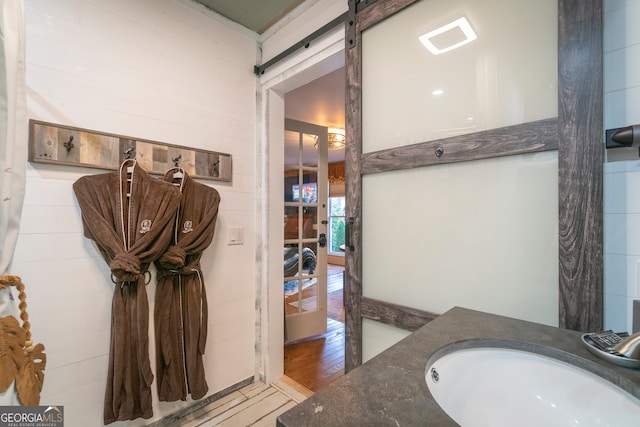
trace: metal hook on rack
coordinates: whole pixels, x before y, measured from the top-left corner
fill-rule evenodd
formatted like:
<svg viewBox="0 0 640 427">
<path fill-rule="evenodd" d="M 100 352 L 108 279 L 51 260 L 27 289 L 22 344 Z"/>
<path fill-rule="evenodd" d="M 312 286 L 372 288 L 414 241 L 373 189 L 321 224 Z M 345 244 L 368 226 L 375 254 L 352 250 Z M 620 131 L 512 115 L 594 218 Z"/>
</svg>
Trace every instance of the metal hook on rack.
<svg viewBox="0 0 640 427">
<path fill-rule="evenodd" d="M 123 153 L 125 156 L 125 160 L 127 160 L 135 158 L 135 148 L 131 147 L 123 151 Z"/>
<path fill-rule="evenodd" d="M 73 136 L 70 136 L 69 141 L 68 141 L 64 143 L 63 142 L 63 146 L 67 149 L 66 150 L 68 154 L 70 152 L 73 147 L 74 149 L 74 145 L 72 142 L 74 138 Z"/>
<path fill-rule="evenodd" d="M 210 165 L 209 170 L 209 175 L 213 177 L 218 177 L 219 175 L 219 171 L 220 159 L 217 159 L 214 163 Z"/>
</svg>

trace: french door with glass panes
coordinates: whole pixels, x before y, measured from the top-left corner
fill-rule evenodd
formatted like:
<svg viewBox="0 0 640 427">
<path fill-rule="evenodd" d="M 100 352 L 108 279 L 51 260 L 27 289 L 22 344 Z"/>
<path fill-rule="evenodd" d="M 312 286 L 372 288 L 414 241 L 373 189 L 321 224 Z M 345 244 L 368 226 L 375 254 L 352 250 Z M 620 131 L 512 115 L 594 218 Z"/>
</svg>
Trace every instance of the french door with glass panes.
<svg viewBox="0 0 640 427">
<path fill-rule="evenodd" d="M 285 119 L 284 187 L 284 266 L 283 271 L 285 322 L 285 342 L 290 342 L 326 332 L 327 319 L 326 315 L 327 305 L 327 188 L 328 184 L 327 171 L 327 128 L 293 120 Z"/>
</svg>

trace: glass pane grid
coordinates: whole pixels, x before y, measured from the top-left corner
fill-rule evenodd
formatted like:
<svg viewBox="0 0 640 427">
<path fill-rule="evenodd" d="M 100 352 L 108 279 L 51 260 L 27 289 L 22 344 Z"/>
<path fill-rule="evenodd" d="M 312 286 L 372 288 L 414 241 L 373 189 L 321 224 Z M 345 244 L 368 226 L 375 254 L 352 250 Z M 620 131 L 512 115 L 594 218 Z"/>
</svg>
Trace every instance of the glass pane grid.
<svg viewBox="0 0 640 427">
<path fill-rule="evenodd" d="M 318 149 L 318 142 L 320 138 L 312 133 L 290 131 L 286 131 L 285 140 L 284 195 L 284 247 L 285 273 L 283 277 L 285 314 L 289 332 L 295 337 L 302 332 L 306 334 L 311 330 L 320 332 L 321 326 L 326 329 L 326 321 L 319 322 L 322 318 L 319 303 L 326 301 L 319 292 L 325 285 L 325 278 L 319 274 L 323 267 L 317 265 L 319 252 L 318 240 L 320 231 L 325 229 L 325 224 L 320 225 L 319 216 L 324 213 L 325 205 L 320 205 L 321 200 L 326 200 L 325 188 L 319 188 L 320 178 L 326 181 L 326 167 Z M 307 127 L 303 125 L 288 123 L 292 128 Z M 321 127 L 311 125 L 309 127 L 322 132 Z M 287 334 L 288 340 L 293 338 Z"/>
</svg>

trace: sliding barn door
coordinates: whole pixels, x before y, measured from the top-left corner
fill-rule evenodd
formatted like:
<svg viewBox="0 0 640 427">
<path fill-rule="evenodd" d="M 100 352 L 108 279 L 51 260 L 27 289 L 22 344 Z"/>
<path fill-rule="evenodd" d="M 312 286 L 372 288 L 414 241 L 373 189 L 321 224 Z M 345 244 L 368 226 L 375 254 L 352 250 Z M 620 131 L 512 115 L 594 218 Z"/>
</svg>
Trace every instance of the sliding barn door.
<svg viewBox="0 0 640 427">
<path fill-rule="evenodd" d="M 485 0 L 472 2 L 460 0 L 378 1 L 358 12 L 352 47 L 348 50 L 347 151 L 347 222 L 351 225 L 347 257 L 347 369 L 353 368 L 451 307 L 460 306 L 551 325 L 582 329 L 597 329 L 602 321 L 602 178 L 601 5 L 598 1 L 530 0 Z"/>
</svg>

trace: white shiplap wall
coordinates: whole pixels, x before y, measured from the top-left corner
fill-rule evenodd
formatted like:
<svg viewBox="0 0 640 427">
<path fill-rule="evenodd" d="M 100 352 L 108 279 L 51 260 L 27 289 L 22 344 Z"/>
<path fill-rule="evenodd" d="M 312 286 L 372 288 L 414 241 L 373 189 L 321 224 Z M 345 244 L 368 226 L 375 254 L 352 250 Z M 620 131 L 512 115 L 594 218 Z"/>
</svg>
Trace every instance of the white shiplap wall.
<svg viewBox="0 0 640 427">
<path fill-rule="evenodd" d="M 255 141 L 256 81 L 253 71 L 257 53 L 256 35 L 240 30 L 185 0 L 25 0 L 27 51 L 27 93 L 30 118 L 146 139 L 229 153 L 233 156 L 233 183 L 225 184 L 203 181 L 218 188 L 222 199 L 214 241 L 202 257 L 209 302 L 209 331 L 205 361 L 210 394 L 254 375 L 255 311 Z M 107 267 L 92 243 L 84 237 L 79 209 L 71 186 L 82 175 L 105 171 L 29 163 L 24 210 L 12 273 L 21 276 L 27 288 L 29 313 L 35 341 L 46 345 L 47 369 L 41 404 L 64 405 L 67 426 L 100 426 L 107 371 L 112 287 Z M 225 243 L 227 226 L 244 226 L 245 245 L 229 246 Z M 154 420 L 183 407 L 185 403 L 159 403 L 154 398 Z M 153 314 L 154 283 L 147 288 Z M 140 420 L 122 425 L 144 425 L 150 420 Z M 150 330 L 151 348 L 154 344 L 152 323 Z"/>
<path fill-rule="evenodd" d="M 616 149 L 607 151 L 604 182 L 605 262 L 605 327 L 619 331 L 632 331 L 632 305 L 634 299 L 640 299 L 640 160 L 637 149 Z M 604 129 L 623 127 L 640 123 L 640 26 L 636 25 L 640 18 L 640 0 L 604 0 Z"/>
</svg>

